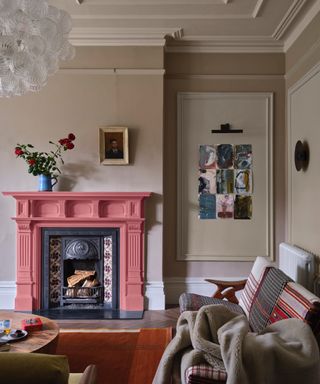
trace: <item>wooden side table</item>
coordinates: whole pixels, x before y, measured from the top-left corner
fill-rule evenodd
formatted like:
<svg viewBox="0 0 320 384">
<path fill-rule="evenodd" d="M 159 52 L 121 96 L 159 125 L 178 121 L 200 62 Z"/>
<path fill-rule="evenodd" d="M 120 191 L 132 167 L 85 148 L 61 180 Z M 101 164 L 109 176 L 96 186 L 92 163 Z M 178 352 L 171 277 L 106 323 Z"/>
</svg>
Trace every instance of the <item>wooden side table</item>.
<svg viewBox="0 0 320 384">
<path fill-rule="evenodd" d="M 59 332 L 59 328 L 56 322 L 45 317 L 33 315 L 28 313 L 24 313 L 11 311 L 0 311 L 0 319 L 12 319 L 12 329 L 21 329 L 22 324 L 21 323 L 23 319 L 27 319 L 31 318 L 40 317 L 43 324 L 42 330 L 36 331 L 32 331 L 28 333 L 27 337 L 19 341 L 10 342 L 10 349 L 8 352 L 14 353 L 15 352 L 21 352 L 54 353 L 58 339 Z"/>
</svg>

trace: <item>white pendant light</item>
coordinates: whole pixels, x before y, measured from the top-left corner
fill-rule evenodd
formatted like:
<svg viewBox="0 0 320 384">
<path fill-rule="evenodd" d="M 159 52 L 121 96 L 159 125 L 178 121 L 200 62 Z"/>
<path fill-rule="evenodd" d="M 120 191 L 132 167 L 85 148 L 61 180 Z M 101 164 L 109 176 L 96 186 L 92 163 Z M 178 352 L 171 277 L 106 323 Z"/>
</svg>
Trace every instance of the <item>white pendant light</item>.
<svg viewBox="0 0 320 384">
<path fill-rule="evenodd" d="M 47 1 L 43 0 L 0 0 L 0 97 L 8 97 L 16 95 L 21 95 L 28 91 L 38 91 L 46 84 L 48 76 L 54 73 L 59 69 L 59 60 L 69 60 L 73 58 L 75 53 L 75 49 L 68 41 L 68 35 L 72 27 L 71 18 L 69 14 L 65 11 L 49 5 Z"/>
</svg>

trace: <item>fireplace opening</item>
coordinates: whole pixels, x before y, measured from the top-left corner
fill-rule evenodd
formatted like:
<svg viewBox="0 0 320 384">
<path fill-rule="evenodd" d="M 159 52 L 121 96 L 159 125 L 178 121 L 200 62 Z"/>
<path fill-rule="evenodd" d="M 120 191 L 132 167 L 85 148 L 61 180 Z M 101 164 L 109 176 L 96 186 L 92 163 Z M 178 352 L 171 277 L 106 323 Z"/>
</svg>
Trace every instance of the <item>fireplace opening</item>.
<svg viewBox="0 0 320 384">
<path fill-rule="evenodd" d="M 104 229 L 83 228 L 79 229 L 61 229 L 47 228 L 42 231 L 43 244 L 42 255 L 43 264 L 42 283 L 42 309 L 62 309 L 66 310 L 77 309 L 97 309 L 101 308 L 113 310 L 119 308 L 119 232 L 118 228 Z"/>
<path fill-rule="evenodd" d="M 103 304 L 104 301 L 103 296 L 104 289 L 103 282 L 103 268 L 104 264 L 103 251 L 100 246 L 101 242 L 99 237 L 89 237 L 85 236 L 69 237 L 64 236 L 62 239 L 62 257 L 63 261 L 61 266 L 62 282 L 62 288 L 60 304 L 62 306 L 69 304 Z"/>
</svg>

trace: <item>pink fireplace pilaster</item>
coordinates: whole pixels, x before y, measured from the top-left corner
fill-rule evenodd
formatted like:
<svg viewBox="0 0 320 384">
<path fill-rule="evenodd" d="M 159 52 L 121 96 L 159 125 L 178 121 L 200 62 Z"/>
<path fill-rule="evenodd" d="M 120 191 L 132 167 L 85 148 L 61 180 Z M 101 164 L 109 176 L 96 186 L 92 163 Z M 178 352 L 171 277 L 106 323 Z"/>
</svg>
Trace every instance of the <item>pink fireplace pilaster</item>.
<svg viewBox="0 0 320 384">
<path fill-rule="evenodd" d="M 143 310 L 144 302 L 144 199 L 152 195 L 147 192 L 122 192 L 118 193 L 104 192 L 5 192 L 2 194 L 11 196 L 16 199 L 16 215 L 13 219 L 17 222 L 17 295 L 15 301 L 15 309 L 26 311 L 41 309 L 41 279 L 42 247 L 41 243 L 42 237 L 41 228 L 120 228 L 120 310 Z"/>
</svg>

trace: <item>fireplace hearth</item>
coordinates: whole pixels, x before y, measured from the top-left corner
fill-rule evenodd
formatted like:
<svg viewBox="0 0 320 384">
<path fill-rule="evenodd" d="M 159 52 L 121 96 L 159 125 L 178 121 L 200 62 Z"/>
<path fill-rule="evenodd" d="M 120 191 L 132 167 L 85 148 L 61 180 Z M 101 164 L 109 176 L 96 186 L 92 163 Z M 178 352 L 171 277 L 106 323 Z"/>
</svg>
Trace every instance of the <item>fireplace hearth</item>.
<svg viewBox="0 0 320 384">
<path fill-rule="evenodd" d="M 2 194 L 16 198 L 16 215 L 14 219 L 17 225 L 17 264 L 15 311 L 25 311 L 40 312 L 45 315 L 49 311 L 58 314 L 56 318 L 72 318 L 60 312 L 76 313 L 76 312 L 86 313 L 86 318 L 90 318 L 89 310 L 84 312 L 84 306 L 95 306 L 93 318 L 109 318 L 118 317 L 129 318 L 143 312 L 144 306 L 144 225 L 145 221 L 144 210 L 144 200 L 152 194 L 146 192 L 6 192 Z M 112 258 L 112 264 L 116 259 L 118 264 L 111 274 L 112 288 L 107 288 L 105 255 L 100 251 L 105 248 L 104 243 L 112 231 L 116 231 L 117 256 Z M 104 232 L 88 234 L 89 239 L 75 243 L 74 238 L 79 234 L 71 233 L 64 236 L 60 232 L 55 236 L 49 234 L 46 245 L 42 238 L 45 231 L 80 231 L 84 230 Z M 58 261 L 48 257 L 44 258 L 43 254 L 49 255 L 50 241 L 53 246 L 66 250 L 70 247 L 65 257 Z M 75 281 L 74 276 L 84 271 L 93 272 L 88 279 L 76 283 L 75 287 L 69 285 L 68 280 Z M 59 281 L 54 290 L 49 280 L 50 268 L 55 269 L 60 268 L 60 273 L 53 278 Z M 97 242 L 101 245 L 96 259 L 91 253 Z M 83 260 L 77 257 L 82 251 L 86 255 Z M 70 310 L 78 305 L 83 307 Z M 68 306 L 69 310 L 64 309 Z"/>
</svg>

